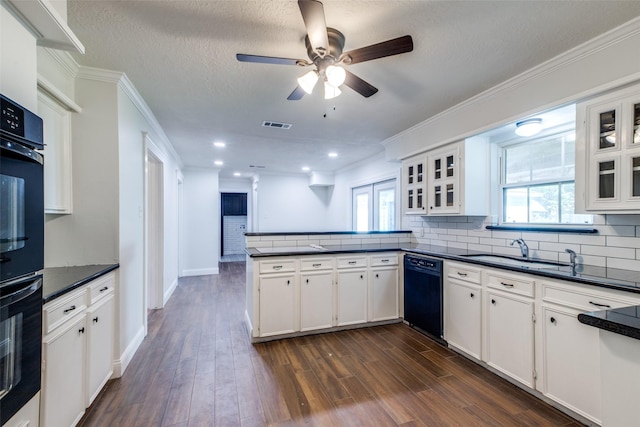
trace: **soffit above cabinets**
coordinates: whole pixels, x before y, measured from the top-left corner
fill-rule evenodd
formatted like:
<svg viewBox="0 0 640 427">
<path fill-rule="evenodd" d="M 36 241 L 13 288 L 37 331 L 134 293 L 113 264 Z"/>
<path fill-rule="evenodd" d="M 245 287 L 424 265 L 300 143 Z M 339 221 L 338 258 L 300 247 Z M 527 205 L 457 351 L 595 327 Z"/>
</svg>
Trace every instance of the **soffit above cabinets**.
<svg viewBox="0 0 640 427">
<path fill-rule="evenodd" d="M 72 51 L 84 54 L 85 50 L 84 46 L 67 24 L 65 19 L 60 14 L 49 0 L 22 1 L 16 0 L 0 0 L 15 17 L 31 32 L 36 36 L 38 45 L 40 46 L 63 50 Z"/>
</svg>

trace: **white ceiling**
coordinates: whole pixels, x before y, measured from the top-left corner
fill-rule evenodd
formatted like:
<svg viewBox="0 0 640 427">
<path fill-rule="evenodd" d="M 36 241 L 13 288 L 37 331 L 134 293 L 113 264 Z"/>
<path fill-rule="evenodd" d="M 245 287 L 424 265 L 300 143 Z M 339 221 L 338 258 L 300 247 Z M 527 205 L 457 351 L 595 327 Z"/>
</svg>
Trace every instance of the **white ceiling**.
<svg viewBox="0 0 640 427">
<path fill-rule="evenodd" d="M 324 0 L 326 23 L 346 34 L 345 52 L 408 34 L 414 38 L 414 52 L 349 66 L 349 70 L 378 88 L 380 92 L 367 99 L 346 87 L 340 97 L 325 102 L 320 89 L 298 101 L 285 100 L 296 86 L 296 78 L 308 71 L 299 67 L 237 62 L 235 53 L 307 59 L 304 43 L 305 29 L 296 0 L 169 1 L 149 0 L 102 1 L 68 0 L 68 23 L 87 49 L 84 56 L 75 56 L 79 64 L 125 72 L 148 104 L 186 166 L 212 167 L 215 159 L 224 160 L 220 176 L 228 176 L 237 171 L 247 176 L 257 170 L 249 165 L 265 166 L 265 171 L 299 173 L 303 164 L 316 171 L 332 171 L 382 151 L 381 141 L 448 108 L 631 19 L 640 16 L 640 1 L 512 1 Z M 293 124 L 289 131 L 260 127 L 264 120 Z M 225 149 L 215 149 L 211 143 L 216 140 L 227 142 Z M 336 151 L 340 156 L 331 160 L 326 153 Z"/>
</svg>

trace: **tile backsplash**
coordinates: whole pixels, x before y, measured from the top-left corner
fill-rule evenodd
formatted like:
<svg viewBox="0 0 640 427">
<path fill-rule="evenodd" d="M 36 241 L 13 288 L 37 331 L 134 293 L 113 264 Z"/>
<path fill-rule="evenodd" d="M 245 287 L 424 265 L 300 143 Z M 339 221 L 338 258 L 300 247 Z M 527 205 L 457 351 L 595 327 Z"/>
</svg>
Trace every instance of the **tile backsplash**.
<svg viewBox="0 0 640 427">
<path fill-rule="evenodd" d="M 593 228 L 598 230 L 598 234 L 589 234 L 487 230 L 486 226 L 491 225 L 490 217 L 437 217 L 403 216 L 403 229 L 412 229 L 414 241 L 420 244 L 427 244 L 472 250 L 511 256 L 520 256 L 520 250 L 517 244 L 509 245 L 514 239 L 523 238 L 528 245 L 531 258 L 552 260 L 562 262 L 569 262 L 569 256 L 564 249 L 572 249 L 578 254 L 577 263 L 605 267 L 640 271 L 640 215 L 594 215 Z"/>
<path fill-rule="evenodd" d="M 362 233 L 346 234 L 316 233 L 307 235 L 298 233 L 287 235 L 246 236 L 246 244 L 247 248 L 267 247 L 285 247 L 314 245 L 341 246 L 375 244 L 396 244 L 411 243 L 412 239 L 411 233 L 380 233 L 370 234 Z"/>
</svg>

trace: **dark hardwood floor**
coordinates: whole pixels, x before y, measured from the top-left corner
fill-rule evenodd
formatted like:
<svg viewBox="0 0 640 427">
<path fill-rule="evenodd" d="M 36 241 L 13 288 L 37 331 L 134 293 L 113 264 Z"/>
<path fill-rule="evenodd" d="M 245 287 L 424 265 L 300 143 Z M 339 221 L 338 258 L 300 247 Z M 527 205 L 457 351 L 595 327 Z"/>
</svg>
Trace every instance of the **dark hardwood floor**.
<svg viewBox="0 0 640 427">
<path fill-rule="evenodd" d="M 150 314 L 148 334 L 122 378 L 111 381 L 81 421 L 80 426 L 262 426 L 268 425 L 368 426 L 579 426 L 572 419 L 484 369 L 416 332 L 403 324 L 352 330 L 251 345 L 243 322 L 245 298 L 244 263 L 220 263 L 221 275 L 184 278 L 165 308 Z"/>
</svg>

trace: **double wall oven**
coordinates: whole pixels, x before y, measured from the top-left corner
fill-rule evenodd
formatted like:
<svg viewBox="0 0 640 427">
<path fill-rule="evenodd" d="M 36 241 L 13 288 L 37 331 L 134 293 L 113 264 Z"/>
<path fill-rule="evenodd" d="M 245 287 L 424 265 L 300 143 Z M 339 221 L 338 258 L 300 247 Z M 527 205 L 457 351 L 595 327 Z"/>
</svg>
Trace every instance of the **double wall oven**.
<svg viewBox="0 0 640 427">
<path fill-rule="evenodd" d="M 44 266 L 44 222 L 43 157 L 35 150 L 43 148 L 43 123 L 39 117 L 1 94 L 0 155 L 0 425 L 4 424 L 40 391 L 41 370 L 42 314 L 42 270 Z"/>
</svg>

